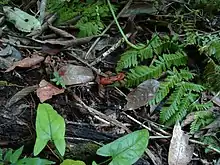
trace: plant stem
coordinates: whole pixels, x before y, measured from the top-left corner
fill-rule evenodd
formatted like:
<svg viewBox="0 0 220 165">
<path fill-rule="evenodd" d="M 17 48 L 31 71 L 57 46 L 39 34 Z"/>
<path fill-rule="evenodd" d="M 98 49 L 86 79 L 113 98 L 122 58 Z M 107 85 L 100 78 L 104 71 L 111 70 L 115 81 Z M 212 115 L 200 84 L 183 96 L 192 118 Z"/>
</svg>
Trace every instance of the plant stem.
<svg viewBox="0 0 220 165">
<path fill-rule="evenodd" d="M 133 44 L 129 41 L 121 28 L 117 19 L 114 12 L 111 4 L 109 0 L 107 0 L 109 7 L 115 22 L 120 32 L 128 45 L 135 49 L 138 49 L 139 50 L 143 48 L 142 46 L 139 47 Z"/>
</svg>

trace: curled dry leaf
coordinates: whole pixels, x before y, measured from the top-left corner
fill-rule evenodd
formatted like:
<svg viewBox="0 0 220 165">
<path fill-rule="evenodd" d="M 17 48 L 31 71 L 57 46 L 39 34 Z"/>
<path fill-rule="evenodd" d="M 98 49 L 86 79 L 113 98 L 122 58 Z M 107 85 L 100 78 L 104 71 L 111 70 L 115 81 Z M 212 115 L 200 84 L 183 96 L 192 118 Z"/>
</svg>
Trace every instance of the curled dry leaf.
<svg viewBox="0 0 220 165">
<path fill-rule="evenodd" d="M 23 60 L 16 62 L 4 72 L 9 72 L 13 70 L 17 67 L 28 68 L 34 66 L 39 63 L 43 61 L 44 59 L 45 58 L 41 56 L 34 54 L 36 55 L 34 55 L 31 57 L 24 58 Z"/>
<path fill-rule="evenodd" d="M 176 123 L 173 130 L 173 134 L 170 145 L 169 150 L 168 161 L 169 165 L 186 165 L 191 161 L 193 154 L 194 148 L 193 146 L 188 144 L 189 140 L 189 136 L 184 133 L 181 129 L 181 127 L 179 123 Z"/>
<path fill-rule="evenodd" d="M 127 96 L 127 103 L 124 108 L 124 110 L 133 110 L 141 107 L 142 106 L 146 105 L 150 99 L 151 100 L 154 96 L 154 95 L 159 87 L 159 82 L 156 80 L 150 79 L 152 80 L 147 80 L 142 83 L 136 88 L 130 92 Z"/>
<path fill-rule="evenodd" d="M 32 92 L 36 90 L 38 86 L 36 85 L 32 86 L 30 86 L 25 88 L 18 92 L 7 102 L 6 107 L 9 107 L 23 98 Z"/>
<path fill-rule="evenodd" d="M 58 72 L 60 76 L 61 76 L 63 80 L 65 85 L 69 85 L 78 84 L 86 83 L 91 81 L 94 80 L 94 75 L 91 69 L 87 67 L 74 65 L 69 64 L 69 65 L 64 66 L 60 68 Z"/>
<path fill-rule="evenodd" d="M 42 80 L 39 85 L 39 88 L 37 90 L 37 95 L 41 102 L 43 102 L 51 98 L 52 98 L 53 95 L 57 95 L 63 93 L 64 93 L 64 89 L 60 89 L 55 86 L 44 80 Z"/>
</svg>

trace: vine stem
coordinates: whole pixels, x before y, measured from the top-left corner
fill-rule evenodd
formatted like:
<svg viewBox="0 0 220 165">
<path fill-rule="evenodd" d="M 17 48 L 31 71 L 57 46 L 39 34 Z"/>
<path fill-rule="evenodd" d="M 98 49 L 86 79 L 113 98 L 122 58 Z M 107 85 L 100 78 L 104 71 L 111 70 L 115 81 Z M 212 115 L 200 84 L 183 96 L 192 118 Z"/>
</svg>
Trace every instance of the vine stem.
<svg viewBox="0 0 220 165">
<path fill-rule="evenodd" d="M 137 46 L 132 43 L 128 40 L 121 27 L 119 24 L 119 23 L 113 10 L 112 6 L 110 2 L 110 0 L 107 0 L 109 7 L 115 22 L 118 28 L 126 43 L 133 48 L 139 50 L 144 48 L 140 46 L 140 47 Z"/>
</svg>

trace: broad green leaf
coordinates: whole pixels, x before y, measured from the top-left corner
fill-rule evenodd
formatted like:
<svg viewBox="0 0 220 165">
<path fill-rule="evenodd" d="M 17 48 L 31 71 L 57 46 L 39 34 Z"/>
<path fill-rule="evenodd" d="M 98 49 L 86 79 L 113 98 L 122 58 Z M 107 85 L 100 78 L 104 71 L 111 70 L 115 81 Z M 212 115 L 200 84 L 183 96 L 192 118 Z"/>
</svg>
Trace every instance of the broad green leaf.
<svg viewBox="0 0 220 165">
<path fill-rule="evenodd" d="M 56 163 L 45 159 L 35 158 L 24 158 L 20 160 L 15 164 L 18 165 L 49 165 L 54 164 Z"/>
<path fill-rule="evenodd" d="M 0 147 L 0 160 L 3 160 L 3 151 Z"/>
<path fill-rule="evenodd" d="M 33 16 L 32 16 L 25 12 L 15 7 L 5 6 L 4 5 L 3 9 L 5 13 L 7 20 L 15 25 L 15 27 L 21 31 L 26 32 L 30 32 L 35 30 L 39 30 L 41 27 L 41 25 L 39 21 Z"/>
<path fill-rule="evenodd" d="M 21 155 L 23 150 L 23 146 L 21 147 L 14 152 L 10 157 L 10 162 L 12 163 L 16 163 Z"/>
<path fill-rule="evenodd" d="M 97 154 L 103 156 L 110 156 L 112 157 L 112 161 L 108 164 L 111 165 L 130 165 L 134 163 L 141 157 L 145 150 L 148 144 L 149 136 L 148 130 L 144 129 L 143 130 L 139 130 L 124 136 L 106 145 L 105 145 L 97 150 Z"/>
<path fill-rule="evenodd" d="M 13 150 L 11 149 L 7 149 L 6 153 L 4 157 L 4 161 L 10 161 L 10 158 L 13 152 Z"/>
<path fill-rule="evenodd" d="M 98 164 L 94 161 L 93 160 L 92 165 L 96 165 Z"/>
<path fill-rule="evenodd" d="M 63 156 L 65 152 L 65 149 L 66 145 L 64 137 L 65 133 L 65 123 L 63 117 L 58 114 L 53 108 L 51 105 L 44 103 L 45 104 L 40 104 L 38 105 L 36 123 L 36 129 L 37 137 L 34 148 L 34 154 L 35 156 L 39 154 L 43 149 L 46 145 L 49 140 L 54 142 L 55 145 L 60 154 Z"/>
<path fill-rule="evenodd" d="M 63 161 L 60 165 L 86 165 L 83 161 L 75 160 L 67 159 Z"/>
</svg>

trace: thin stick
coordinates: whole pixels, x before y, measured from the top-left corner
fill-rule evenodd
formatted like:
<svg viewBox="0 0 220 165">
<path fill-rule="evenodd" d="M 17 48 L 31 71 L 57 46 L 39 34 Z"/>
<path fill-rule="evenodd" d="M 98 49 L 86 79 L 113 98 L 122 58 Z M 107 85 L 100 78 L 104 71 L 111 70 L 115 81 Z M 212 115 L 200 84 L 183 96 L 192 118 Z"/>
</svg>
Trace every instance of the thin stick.
<svg viewBox="0 0 220 165">
<path fill-rule="evenodd" d="M 218 153 L 219 154 L 220 154 L 220 150 L 217 149 L 211 146 L 199 141 L 193 139 L 189 139 L 190 142 L 198 144 L 205 146 L 210 149 Z"/>
<path fill-rule="evenodd" d="M 131 131 L 122 123 L 110 117 L 109 117 L 93 108 L 92 108 L 88 106 L 75 94 L 73 94 L 73 96 L 75 99 L 76 100 L 85 108 L 93 115 L 96 116 L 96 115 L 105 120 L 119 127 L 124 129 L 125 130 L 129 133 L 131 133 Z"/>
<path fill-rule="evenodd" d="M 97 38 L 96 40 L 87 52 L 85 56 L 85 59 L 89 58 L 88 57 L 88 56 L 93 49 L 99 41 L 101 37 Z M 129 0 L 129 1 L 124 7 L 118 15 L 117 18 L 119 18 L 120 17 L 122 13 L 128 9 L 132 2 L 132 0 Z M 114 19 L 106 28 L 101 34 L 104 35 L 110 28 L 114 23 Z"/>
<path fill-rule="evenodd" d="M 125 41 L 124 38 L 121 38 L 116 44 L 112 45 L 110 49 L 109 49 L 100 56 L 95 59 L 92 63 L 90 63 L 91 66 L 95 65 L 101 61 L 101 60 L 105 58 L 115 50 L 121 45 L 123 45 L 121 44 Z M 128 37 L 132 34 L 128 33 L 130 34 L 126 34 L 127 38 Z"/>
<path fill-rule="evenodd" d="M 110 0 L 107 0 L 109 7 L 115 22 L 121 34 L 128 45 L 135 49 L 139 49 L 138 50 L 143 49 L 142 45 L 141 47 L 139 47 L 130 42 L 124 33 L 120 25 L 119 24 L 119 23 L 116 16 L 115 15 L 115 14 L 111 5 Z"/>
<path fill-rule="evenodd" d="M 97 69 L 86 62 L 82 60 L 82 59 L 77 56 L 76 56 L 72 53 L 67 52 L 67 54 L 73 57 L 82 63 L 90 68 L 97 74 L 102 76 L 106 77 L 108 76 Z"/>
</svg>

